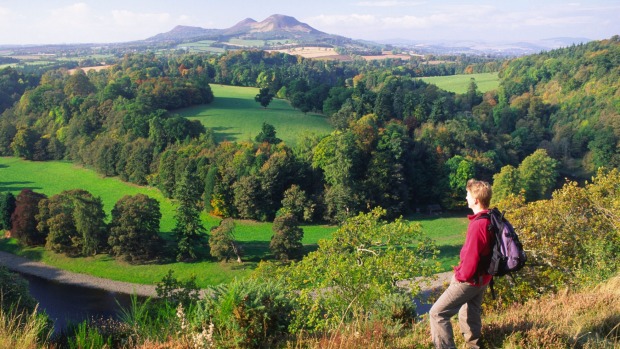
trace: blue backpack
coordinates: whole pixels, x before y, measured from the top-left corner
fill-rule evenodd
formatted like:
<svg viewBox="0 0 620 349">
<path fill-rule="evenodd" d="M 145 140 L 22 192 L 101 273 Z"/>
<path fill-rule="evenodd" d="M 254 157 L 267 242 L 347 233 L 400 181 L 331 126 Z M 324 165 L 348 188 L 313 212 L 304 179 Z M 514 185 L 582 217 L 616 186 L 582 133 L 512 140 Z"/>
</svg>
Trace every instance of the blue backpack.
<svg viewBox="0 0 620 349">
<path fill-rule="evenodd" d="M 492 208 L 487 213 L 479 215 L 478 219 L 482 218 L 486 218 L 490 220 L 489 228 L 495 237 L 489 258 L 489 265 L 487 271 L 490 275 L 497 276 L 501 276 L 508 275 L 521 269 L 525 266 L 527 259 L 525 252 L 516 232 L 511 224 L 497 208 Z M 490 285 L 493 298 L 495 298 L 493 286 L 493 279 Z"/>
</svg>

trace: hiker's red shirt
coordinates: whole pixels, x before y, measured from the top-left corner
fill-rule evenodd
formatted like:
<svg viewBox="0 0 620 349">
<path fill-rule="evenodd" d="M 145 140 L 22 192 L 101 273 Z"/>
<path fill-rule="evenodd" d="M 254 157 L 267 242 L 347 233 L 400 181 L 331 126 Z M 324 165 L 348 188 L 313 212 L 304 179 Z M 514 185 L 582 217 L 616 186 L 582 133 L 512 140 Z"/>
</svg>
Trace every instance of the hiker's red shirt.
<svg viewBox="0 0 620 349">
<path fill-rule="evenodd" d="M 456 280 L 460 282 L 466 282 L 476 286 L 482 286 L 486 285 L 491 281 L 492 277 L 486 270 L 484 260 L 481 264 L 481 257 L 489 256 L 491 252 L 491 246 L 494 241 L 491 233 L 488 228 L 490 221 L 489 219 L 477 219 L 480 215 L 488 212 L 488 210 L 484 210 L 474 215 L 468 215 L 469 223 L 465 242 L 460 252 L 460 262 L 458 266 L 454 268 Z"/>
</svg>

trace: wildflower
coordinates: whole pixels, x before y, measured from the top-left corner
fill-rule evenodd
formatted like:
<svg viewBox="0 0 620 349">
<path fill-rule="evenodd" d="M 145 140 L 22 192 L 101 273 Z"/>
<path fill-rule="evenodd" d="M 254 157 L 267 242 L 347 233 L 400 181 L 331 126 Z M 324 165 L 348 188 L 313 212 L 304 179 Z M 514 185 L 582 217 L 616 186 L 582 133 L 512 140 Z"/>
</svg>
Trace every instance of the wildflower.
<svg viewBox="0 0 620 349">
<path fill-rule="evenodd" d="M 211 322 L 208 329 L 203 326 L 202 328 L 202 332 L 198 333 L 193 336 L 194 348 L 198 349 L 199 348 L 214 348 L 213 337 L 214 328 L 214 324 Z"/>
<path fill-rule="evenodd" d="M 180 303 L 178 307 L 177 306 L 177 310 L 176 314 L 180 321 L 181 329 L 180 333 L 181 332 L 185 332 L 188 326 L 185 316 L 182 304 Z"/>
</svg>

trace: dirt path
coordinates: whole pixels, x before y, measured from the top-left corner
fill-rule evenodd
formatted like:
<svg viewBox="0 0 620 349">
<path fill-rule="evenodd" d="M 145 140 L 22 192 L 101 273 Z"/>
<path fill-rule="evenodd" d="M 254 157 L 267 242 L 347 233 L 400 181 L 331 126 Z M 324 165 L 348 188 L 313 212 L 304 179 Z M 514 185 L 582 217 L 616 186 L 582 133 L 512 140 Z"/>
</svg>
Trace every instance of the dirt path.
<svg viewBox="0 0 620 349">
<path fill-rule="evenodd" d="M 151 285 L 135 284 L 126 282 L 116 281 L 84 274 L 75 273 L 52 267 L 40 262 L 36 262 L 10 253 L 0 251 L 0 265 L 5 265 L 8 269 L 25 274 L 32 275 L 60 283 L 70 284 L 85 287 L 102 289 L 113 292 L 131 294 L 136 294 L 140 296 L 156 296 L 155 286 Z"/>
</svg>

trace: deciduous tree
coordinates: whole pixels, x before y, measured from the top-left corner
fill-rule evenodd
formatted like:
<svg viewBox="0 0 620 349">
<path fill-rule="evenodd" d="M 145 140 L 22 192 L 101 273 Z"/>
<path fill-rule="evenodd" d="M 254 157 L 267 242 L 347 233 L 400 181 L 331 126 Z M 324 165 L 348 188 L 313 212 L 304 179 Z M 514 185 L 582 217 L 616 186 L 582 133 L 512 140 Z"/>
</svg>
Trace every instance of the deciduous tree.
<svg viewBox="0 0 620 349">
<path fill-rule="evenodd" d="M 281 142 L 282 140 L 276 137 L 276 131 L 274 126 L 265 122 L 264 121 L 261 128 L 261 132 L 255 137 L 255 141 L 259 143 L 266 142 L 272 144 L 277 144 Z"/>
<path fill-rule="evenodd" d="M 158 201 L 143 194 L 137 194 L 134 196 L 125 196 L 116 203 L 112 211 L 112 218 L 110 224 L 110 235 L 108 239 L 112 254 L 131 262 L 138 263 L 149 261 L 156 257 L 162 243 L 159 233 L 161 214 Z"/>
<path fill-rule="evenodd" d="M 269 88 L 260 88 L 259 92 L 260 93 L 255 96 L 255 101 L 261 104 L 262 107 L 266 109 L 273 99 L 274 95 L 271 93 Z"/>
<path fill-rule="evenodd" d="M 235 225 L 234 221 L 230 218 L 226 218 L 220 222 L 220 225 L 212 229 L 209 238 L 209 244 L 211 256 L 221 261 L 224 260 L 226 263 L 232 256 L 236 257 L 237 262 L 241 264 L 241 258 L 242 252 L 241 248 L 235 239 L 234 233 Z"/>
<path fill-rule="evenodd" d="M 12 226 L 11 229 L 11 236 L 18 239 L 23 244 L 28 246 L 44 244 L 46 236 L 37 228 L 37 221 L 36 217 L 39 212 L 39 202 L 47 197 L 43 194 L 37 193 L 29 189 L 24 189 L 16 196 L 15 209 L 11 217 Z"/>
<path fill-rule="evenodd" d="M 270 249 L 277 259 L 286 261 L 298 258 L 302 255 L 303 251 L 302 239 L 304 234 L 295 216 L 290 213 L 284 213 L 284 214 L 274 219 L 272 229 L 274 233 L 271 238 L 270 245 Z"/>
<path fill-rule="evenodd" d="M 88 256 L 107 251 L 108 232 L 101 198 L 96 197 L 84 190 L 76 189 L 62 192 L 47 199 L 41 200 L 37 217 L 39 231 L 47 233 L 46 248 L 59 253 L 65 253 L 71 256 Z"/>
</svg>

